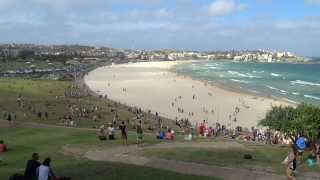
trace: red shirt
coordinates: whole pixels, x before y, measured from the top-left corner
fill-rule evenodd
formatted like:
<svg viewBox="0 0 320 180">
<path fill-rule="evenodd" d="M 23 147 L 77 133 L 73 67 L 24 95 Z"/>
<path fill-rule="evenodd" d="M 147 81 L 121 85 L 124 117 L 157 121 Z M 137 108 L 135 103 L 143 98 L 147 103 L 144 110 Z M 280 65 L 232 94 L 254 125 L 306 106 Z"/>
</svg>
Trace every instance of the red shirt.
<svg viewBox="0 0 320 180">
<path fill-rule="evenodd" d="M 5 144 L 0 144 L 0 153 L 3 152 L 5 152 L 7 149 Z"/>
</svg>

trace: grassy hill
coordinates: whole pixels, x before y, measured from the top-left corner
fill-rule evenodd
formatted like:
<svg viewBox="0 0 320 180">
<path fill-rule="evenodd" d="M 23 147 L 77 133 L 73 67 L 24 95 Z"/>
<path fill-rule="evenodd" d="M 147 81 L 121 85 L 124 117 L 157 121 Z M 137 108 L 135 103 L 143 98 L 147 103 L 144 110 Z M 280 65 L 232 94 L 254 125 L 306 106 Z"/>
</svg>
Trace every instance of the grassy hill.
<svg viewBox="0 0 320 180">
<path fill-rule="evenodd" d="M 4 139 L 8 147 L 8 151 L 5 153 L 0 155 L 2 162 L 0 162 L 0 179 L 6 180 L 12 173 L 23 173 L 26 161 L 28 160 L 33 152 L 37 152 L 40 154 L 40 158 L 43 159 L 48 156 L 52 158 L 52 166 L 56 174 L 60 176 L 68 176 L 76 180 L 89 180 L 93 179 L 97 180 L 114 179 L 122 180 L 129 179 L 145 180 L 143 179 L 168 180 L 190 180 L 192 179 L 207 180 L 214 178 L 185 175 L 166 171 L 143 167 L 118 163 L 98 162 L 88 160 L 74 155 L 63 153 L 63 147 L 67 146 L 72 147 L 81 147 L 82 152 L 90 149 L 109 148 L 114 146 L 118 146 L 122 144 L 120 140 L 102 142 L 98 141 L 95 130 L 73 129 L 54 127 L 28 127 L 26 126 L 13 128 L 9 128 L 6 126 L 0 126 L 0 139 Z M 151 136 L 146 136 L 146 145 L 155 143 Z M 135 143 L 135 134 L 129 134 L 129 144 Z"/>
</svg>

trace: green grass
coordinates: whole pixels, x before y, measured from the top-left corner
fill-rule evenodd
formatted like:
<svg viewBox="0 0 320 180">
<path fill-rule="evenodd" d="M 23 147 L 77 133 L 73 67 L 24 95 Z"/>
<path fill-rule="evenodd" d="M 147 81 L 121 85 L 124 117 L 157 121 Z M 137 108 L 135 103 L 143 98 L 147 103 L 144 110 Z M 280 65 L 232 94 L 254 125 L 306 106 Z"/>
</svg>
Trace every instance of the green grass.
<svg viewBox="0 0 320 180">
<path fill-rule="evenodd" d="M 3 97 L 0 106 L 0 113 L 7 112 L 16 112 L 18 121 L 28 121 L 52 124 L 57 124 L 61 123 L 61 119 L 68 111 L 68 106 L 71 105 L 90 107 L 95 106 L 100 106 L 102 109 L 92 114 L 87 118 L 79 118 L 78 123 L 79 127 L 93 127 L 106 122 L 110 122 L 113 117 L 113 113 L 110 112 L 112 107 L 107 107 L 106 102 L 99 101 L 93 97 L 89 96 L 80 98 L 81 99 L 64 97 L 64 93 L 72 84 L 68 81 L 33 80 L 25 80 L 17 78 L 12 78 L 8 79 L 2 78 L 0 81 L 0 96 Z M 128 112 L 123 109 L 119 108 L 120 119 L 124 119 L 132 118 L 133 114 Z M 20 108 L 16 100 L 19 95 L 22 95 L 26 102 L 25 108 Z M 47 111 L 49 116 L 47 120 L 39 120 L 36 113 L 40 111 L 43 113 Z M 102 117 L 96 122 L 92 121 L 92 115 L 99 115 Z M 28 116 L 24 118 L 24 112 Z M 29 107 L 33 107 L 30 111 Z"/>
<path fill-rule="evenodd" d="M 63 116 L 69 112 L 69 105 L 75 106 L 79 108 L 81 106 L 87 108 L 98 106 L 100 109 L 88 115 L 89 117 L 75 117 L 78 127 L 98 127 L 103 124 L 111 122 L 114 116 L 114 112 L 111 112 L 111 109 L 116 109 L 118 113 L 120 121 L 128 121 L 128 127 L 133 129 L 135 122 L 131 120 L 136 117 L 134 113 L 128 111 L 128 107 L 121 105 L 117 105 L 113 102 L 108 100 L 101 100 L 92 96 L 83 96 L 80 98 L 64 97 L 64 92 L 72 86 L 72 81 L 35 80 L 16 78 L 0 78 L 0 97 L 2 97 L 0 103 L 0 119 L 6 119 L 3 115 L 7 112 L 15 112 L 17 116 L 17 121 L 22 122 L 35 122 L 49 124 L 61 125 Z M 17 96 L 22 95 L 26 102 L 23 108 L 19 107 L 17 100 Z M 48 112 L 48 119 L 44 119 L 40 120 L 37 116 L 37 112 Z M 155 121 L 150 119 L 144 120 L 145 127 L 149 126 L 154 127 Z M 172 127 L 173 121 L 166 120 L 164 123 Z M 93 116 L 97 116 L 98 118 L 96 122 L 93 121 Z"/>
<path fill-rule="evenodd" d="M 97 138 L 96 132 L 87 130 L 77 129 L 56 128 L 52 127 L 48 128 L 33 128 L 29 127 L 9 128 L 0 127 L 0 138 L 5 140 L 5 141 L 8 146 L 8 151 L 1 155 L 2 162 L 0 164 L 0 179 L 8 179 L 9 175 L 16 173 L 22 173 L 26 162 L 30 157 L 33 152 L 39 152 L 42 159 L 48 156 L 52 157 L 52 166 L 57 175 L 69 176 L 76 180 L 79 179 L 83 180 L 90 179 L 117 179 L 121 180 L 128 179 L 157 179 L 155 180 L 174 179 L 189 180 L 193 179 L 208 180 L 213 178 L 184 175 L 171 172 L 138 166 L 104 162 L 96 162 L 85 159 L 80 156 L 73 156 L 63 153 L 62 148 L 65 145 L 69 145 L 72 147 L 80 147 L 83 152 L 91 149 L 104 148 L 121 145 L 121 140 L 100 142 Z M 129 144 L 135 144 L 135 134 L 129 134 Z M 147 145 L 155 142 L 150 136 L 146 135 L 145 139 Z"/>
<path fill-rule="evenodd" d="M 153 148 L 144 150 L 144 155 L 150 157 L 154 157 L 166 159 L 171 159 L 205 164 L 212 165 L 250 169 L 280 174 L 283 174 L 284 167 L 281 163 L 286 156 L 288 151 L 288 147 L 271 146 L 259 145 L 245 144 L 245 148 L 231 148 L 227 149 L 209 148 L 175 148 L 159 149 Z M 304 164 L 298 167 L 302 172 L 309 171 L 320 171 L 320 168 L 316 167 L 311 169 Z M 245 154 L 251 154 L 253 157 L 253 159 L 249 160 L 244 159 L 243 156 Z M 305 153 L 305 157 L 309 154 Z"/>
<path fill-rule="evenodd" d="M 51 62 L 52 64 L 50 65 L 45 61 L 36 60 L 28 64 L 27 61 L 15 61 L 11 60 L 13 61 L 1 62 L 0 65 L 0 71 L 14 70 L 25 69 L 30 69 L 31 64 L 32 65 L 35 65 L 35 68 L 44 69 L 51 68 L 49 69 L 57 68 L 61 68 L 65 66 L 63 63 L 59 62 Z"/>
</svg>

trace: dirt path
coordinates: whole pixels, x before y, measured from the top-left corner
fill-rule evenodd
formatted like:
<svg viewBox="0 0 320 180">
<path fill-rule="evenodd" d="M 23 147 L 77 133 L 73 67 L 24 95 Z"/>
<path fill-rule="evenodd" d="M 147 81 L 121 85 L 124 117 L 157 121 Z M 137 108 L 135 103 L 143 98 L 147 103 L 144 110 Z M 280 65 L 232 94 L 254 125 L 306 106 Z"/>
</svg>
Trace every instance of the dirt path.
<svg viewBox="0 0 320 180">
<path fill-rule="evenodd" d="M 221 178 L 225 180 L 243 179 L 250 180 L 266 180 L 270 179 L 275 180 L 282 180 L 286 179 L 282 176 L 261 172 L 245 170 L 246 169 L 231 168 L 214 166 L 195 163 L 186 162 L 171 160 L 167 160 L 155 158 L 150 158 L 139 156 L 137 152 L 143 150 L 134 145 L 126 147 L 117 147 L 105 150 L 96 150 L 88 151 L 84 156 L 89 159 L 97 161 L 102 161 L 117 162 L 137 165 L 166 170 L 172 171 L 185 174 L 199 175 L 203 176 L 216 177 Z M 235 147 L 241 147 L 242 145 L 235 143 L 228 144 L 227 147 L 220 144 L 214 145 L 210 143 L 209 145 L 204 143 L 161 143 L 156 145 L 144 148 L 159 148 L 182 147 L 222 147 L 226 148 Z"/>
</svg>

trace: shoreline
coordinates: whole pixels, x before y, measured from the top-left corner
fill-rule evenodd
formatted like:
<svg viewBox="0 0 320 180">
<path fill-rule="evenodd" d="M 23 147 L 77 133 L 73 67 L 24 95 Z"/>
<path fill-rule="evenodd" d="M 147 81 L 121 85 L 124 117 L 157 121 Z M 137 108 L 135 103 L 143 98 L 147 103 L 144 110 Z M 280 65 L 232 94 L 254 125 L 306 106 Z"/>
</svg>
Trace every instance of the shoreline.
<svg viewBox="0 0 320 180">
<path fill-rule="evenodd" d="M 299 103 L 292 100 L 275 96 L 270 94 L 266 95 L 260 94 L 255 94 L 255 93 L 245 89 L 238 89 L 230 87 L 228 87 L 222 84 L 216 83 L 214 84 L 206 82 L 206 80 L 202 80 L 200 79 L 194 78 L 191 76 L 179 74 L 175 69 L 178 64 L 175 65 L 173 65 L 170 69 L 169 67 L 168 71 L 177 75 L 178 76 L 180 76 L 191 79 L 192 80 L 210 84 L 210 85 L 221 89 L 227 91 L 248 95 L 254 96 L 262 98 L 267 98 L 276 101 L 285 102 L 283 103 L 288 103 L 288 105 L 295 106 Z M 200 60 L 192 60 L 194 61 L 186 62 L 182 61 L 181 63 L 185 63 L 200 62 L 204 62 L 203 60 L 199 61 Z M 210 60 L 206 60 L 209 62 L 210 62 Z"/>
<path fill-rule="evenodd" d="M 107 94 L 109 99 L 113 101 L 118 102 L 127 106 L 139 107 L 146 111 L 158 112 L 159 115 L 174 120 L 176 116 L 179 119 L 183 117 L 189 117 L 193 124 L 200 122 L 204 119 L 211 124 L 218 122 L 225 124 L 229 127 L 237 125 L 248 128 L 252 126 L 257 126 L 258 121 L 263 118 L 267 110 L 270 109 L 270 104 L 277 105 L 294 105 L 291 103 L 278 99 L 256 95 L 246 92 L 239 91 L 221 87 L 215 84 L 206 84 L 206 82 L 198 79 L 194 79 L 190 76 L 180 75 L 174 71 L 175 66 L 182 63 L 191 63 L 196 61 L 169 61 L 163 62 L 154 62 L 132 63 L 122 64 L 100 67 L 90 72 L 84 77 L 84 81 L 87 87 L 93 92 L 99 95 L 103 94 Z M 184 97 L 193 95 L 189 93 L 199 94 L 199 101 L 192 101 L 191 98 L 186 100 L 184 98 L 177 100 L 176 96 L 180 94 Z M 170 102 L 186 109 L 185 113 L 178 113 L 169 106 Z M 156 96 L 141 92 L 141 88 L 147 91 L 149 90 L 162 95 Z M 232 115 L 234 108 L 242 109 L 240 113 L 236 115 Z M 191 84 L 198 88 L 200 89 L 195 91 L 191 89 Z M 232 122 L 231 119 L 239 119 L 242 123 Z M 128 88 L 128 92 L 121 92 L 121 87 L 125 87 L 123 90 Z M 190 112 L 194 110 L 194 116 L 190 116 Z M 106 82 L 113 84 L 108 88 Z M 147 98 L 154 98 L 152 101 Z M 206 110 L 201 111 L 201 107 Z M 175 97 L 175 103 L 172 102 Z"/>
</svg>

